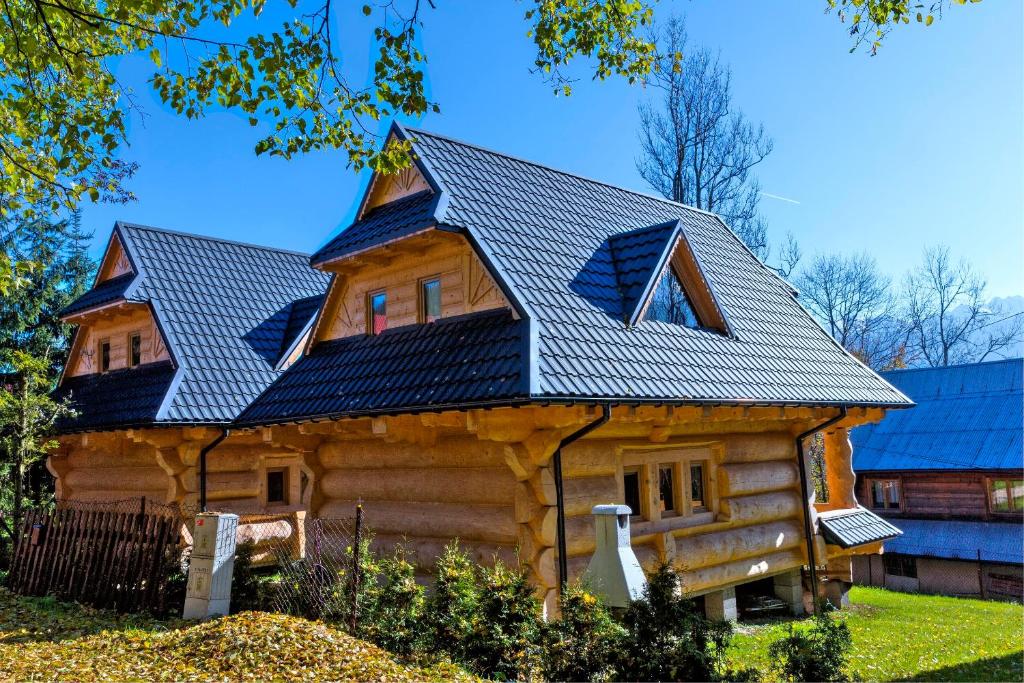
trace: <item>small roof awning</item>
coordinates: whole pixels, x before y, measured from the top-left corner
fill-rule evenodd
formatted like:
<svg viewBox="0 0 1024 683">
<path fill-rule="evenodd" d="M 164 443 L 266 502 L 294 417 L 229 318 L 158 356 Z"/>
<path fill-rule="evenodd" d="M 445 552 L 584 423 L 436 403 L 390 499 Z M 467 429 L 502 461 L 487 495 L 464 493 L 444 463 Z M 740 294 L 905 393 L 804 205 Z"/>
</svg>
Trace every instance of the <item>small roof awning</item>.
<svg viewBox="0 0 1024 683">
<path fill-rule="evenodd" d="M 902 531 L 872 512 L 862 507 L 822 512 L 818 518 L 821 532 L 827 542 L 845 549 L 891 539 L 901 535 Z"/>
</svg>

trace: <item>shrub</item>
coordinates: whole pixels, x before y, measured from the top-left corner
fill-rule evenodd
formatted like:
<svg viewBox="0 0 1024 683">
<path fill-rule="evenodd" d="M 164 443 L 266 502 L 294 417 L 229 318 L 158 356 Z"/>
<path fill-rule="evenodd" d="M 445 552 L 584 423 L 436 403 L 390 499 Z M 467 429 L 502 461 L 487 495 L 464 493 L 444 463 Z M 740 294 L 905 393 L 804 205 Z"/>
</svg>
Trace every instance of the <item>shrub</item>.
<svg viewBox="0 0 1024 683">
<path fill-rule="evenodd" d="M 360 613 L 357 629 L 360 636 L 400 656 L 408 656 L 421 650 L 425 634 L 423 626 L 425 603 L 425 590 L 415 581 L 415 566 L 409 559 L 404 548 L 399 544 L 391 555 L 377 562 L 375 574 L 366 574 L 365 579 L 364 601 L 359 606 Z"/>
<path fill-rule="evenodd" d="M 253 556 L 255 552 L 255 543 L 250 540 L 236 546 L 231 591 L 231 613 L 238 613 L 244 611 L 260 610 L 265 607 L 264 602 L 265 597 L 262 583 L 253 566 Z"/>
<path fill-rule="evenodd" d="M 675 680 L 716 680 L 721 669 L 725 649 L 731 636 L 731 624 L 711 622 L 698 612 L 692 601 L 682 598 L 678 588 L 678 577 L 670 567 L 663 565 L 650 577 L 643 597 L 632 602 L 624 614 L 623 623 L 626 633 L 621 646 L 616 669 L 619 678 L 625 680 L 656 681 Z"/>
<path fill-rule="evenodd" d="M 852 641 L 849 629 L 845 622 L 833 619 L 827 612 L 821 611 L 814 619 L 814 626 L 806 631 L 796 631 L 791 625 L 787 636 L 770 644 L 767 650 L 773 666 L 785 681 L 844 681 L 849 679 L 844 672 Z"/>
<path fill-rule="evenodd" d="M 426 606 L 426 623 L 433 649 L 447 653 L 454 662 L 466 662 L 468 658 L 468 642 L 473 633 L 480 602 L 480 591 L 477 567 L 460 548 L 457 540 L 447 545 L 434 564 L 434 585 Z"/>
<path fill-rule="evenodd" d="M 497 559 L 493 567 L 479 569 L 480 590 L 477 615 L 468 645 L 468 665 L 477 673 L 488 677 L 505 680 L 533 678 L 540 667 L 540 644 L 542 628 L 540 604 L 524 570 L 509 567 Z"/>
<path fill-rule="evenodd" d="M 625 631 L 615 620 L 601 599 L 590 592 L 583 584 L 576 582 L 568 587 L 560 601 L 561 616 L 547 625 L 544 641 L 544 675 L 547 680 L 560 681 L 610 681 L 615 675 L 614 658 Z"/>
</svg>

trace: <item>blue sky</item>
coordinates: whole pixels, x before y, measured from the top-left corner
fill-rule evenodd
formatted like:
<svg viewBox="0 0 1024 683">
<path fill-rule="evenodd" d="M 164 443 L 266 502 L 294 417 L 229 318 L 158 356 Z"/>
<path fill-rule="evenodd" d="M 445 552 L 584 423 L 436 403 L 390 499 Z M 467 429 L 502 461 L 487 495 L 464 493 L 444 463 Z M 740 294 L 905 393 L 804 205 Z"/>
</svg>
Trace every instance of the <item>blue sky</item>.
<svg viewBox="0 0 1024 683">
<path fill-rule="evenodd" d="M 774 138 L 775 151 L 757 170 L 763 191 L 792 201 L 764 197 L 760 205 L 776 242 L 791 230 L 805 253 L 868 251 L 894 277 L 918 262 L 924 244 L 946 243 L 986 274 L 991 296 L 1024 295 L 1024 2 L 995 0 L 948 10 L 945 18 L 926 29 L 913 24 L 891 35 L 877 57 L 849 53 L 850 41 L 835 16 L 823 14 L 824 0 L 762 3 L 699 0 L 658 3 L 657 16 L 685 12 L 691 41 L 717 49 L 732 68 L 736 104 Z M 85 205 L 84 224 L 96 233 L 97 255 L 117 219 L 312 252 L 347 223 L 367 177 L 347 169 L 341 153 L 317 153 L 288 161 L 256 157 L 252 150 L 260 134 L 241 118 L 221 111 L 191 123 L 168 113 L 145 86 L 153 66 L 144 58 L 129 58 L 118 65 L 120 77 L 135 88 L 147 117 L 133 117 L 124 156 L 142 166 L 130 185 L 139 201 L 126 205 Z M 522 17 L 526 5 L 510 0 L 436 0 L 438 10 L 426 10 L 422 46 L 428 55 L 430 92 L 443 111 L 408 123 L 612 183 L 648 191 L 635 169 L 637 103 L 647 95 L 642 88 L 615 81 L 578 83 L 572 97 L 554 97 L 549 87 L 529 71 L 533 54 Z M 365 71 L 370 48 L 359 3 L 341 3 L 338 16 L 353 69 Z"/>
</svg>

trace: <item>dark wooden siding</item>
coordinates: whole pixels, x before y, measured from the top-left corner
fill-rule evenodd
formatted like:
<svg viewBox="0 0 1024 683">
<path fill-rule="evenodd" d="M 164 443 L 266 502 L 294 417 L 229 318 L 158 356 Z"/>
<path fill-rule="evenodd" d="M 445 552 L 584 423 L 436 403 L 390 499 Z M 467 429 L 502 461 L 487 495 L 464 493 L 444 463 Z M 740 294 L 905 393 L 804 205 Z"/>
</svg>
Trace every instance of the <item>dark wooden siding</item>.
<svg viewBox="0 0 1024 683">
<path fill-rule="evenodd" d="M 872 510 L 869 482 L 874 479 L 900 479 L 902 508 L 898 513 L 886 510 L 886 514 L 902 514 L 918 517 L 988 519 L 1007 519 L 1007 514 L 990 515 L 988 510 L 987 499 L 987 478 L 1019 477 L 1020 473 L 940 472 L 872 472 L 858 475 L 856 491 L 859 503 Z"/>
</svg>

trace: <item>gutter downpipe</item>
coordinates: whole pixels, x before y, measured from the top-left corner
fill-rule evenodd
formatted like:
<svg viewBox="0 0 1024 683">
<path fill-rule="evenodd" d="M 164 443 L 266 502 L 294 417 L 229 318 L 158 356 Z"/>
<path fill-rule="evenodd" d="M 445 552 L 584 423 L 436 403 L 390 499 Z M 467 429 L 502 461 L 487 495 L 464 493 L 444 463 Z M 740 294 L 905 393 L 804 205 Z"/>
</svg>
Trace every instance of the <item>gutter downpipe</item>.
<svg viewBox="0 0 1024 683">
<path fill-rule="evenodd" d="M 223 428 L 221 434 L 201 449 L 199 457 L 200 473 L 199 471 L 200 503 L 200 512 L 207 512 L 207 454 L 215 448 L 226 438 L 230 435 L 230 429 Z"/>
<path fill-rule="evenodd" d="M 610 418 L 610 404 L 602 404 L 602 415 L 595 421 L 586 425 L 562 439 L 554 453 L 552 460 L 556 493 L 557 545 L 560 595 L 564 593 L 568 582 L 567 545 L 565 527 L 565 518 L 564 495 L 561 453 L 562 449 L 594 430 L 608 422 Z"/>
<path fill-rule="evenodd" d="M 802 499 L 805 507 L 804 514 L 804 530 L 811 587 L 812 603 L 814 615 L 819 613 L 818 587 L 818 580 L 814 549 L 814 534 L 811 521 L 808 475 L 806 469 L 804 446 L 804 439 L 817 433 L 842 420 L 847 416 L 848 410 L 846 406 L 840 406 L 840 413 L 817 426 L 796 436 L 796 442 Z"/>
</svg>

